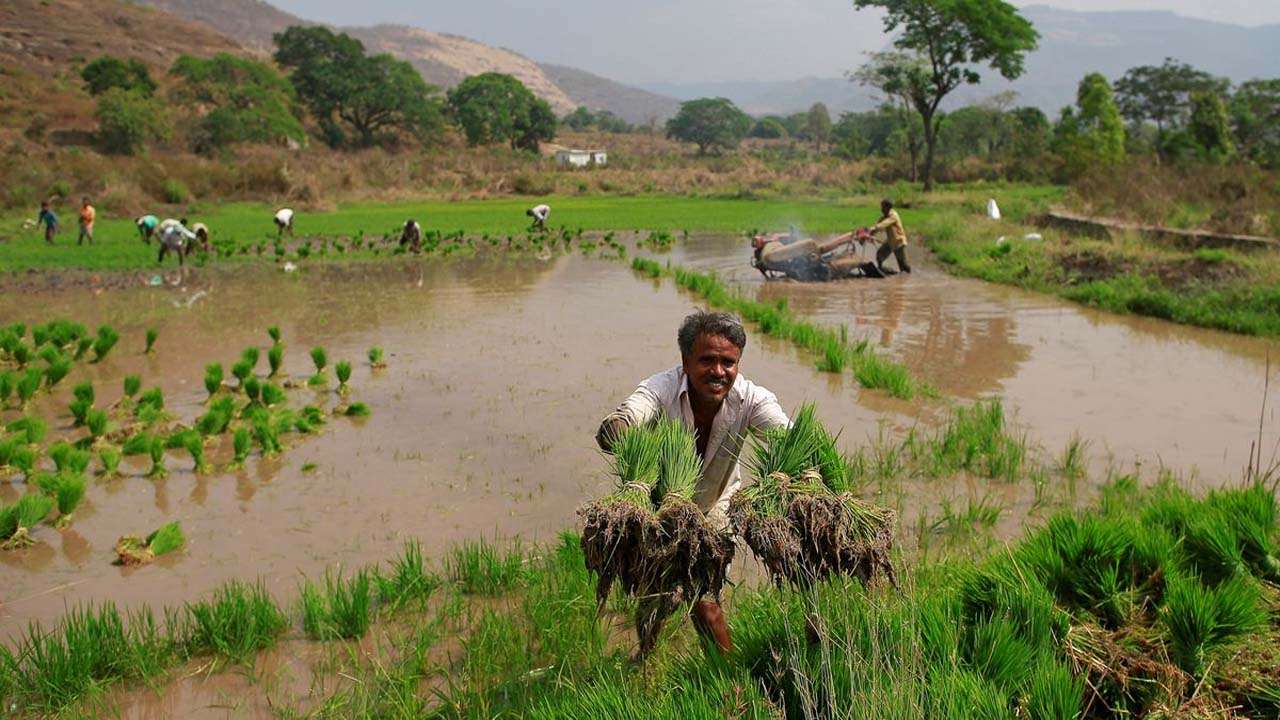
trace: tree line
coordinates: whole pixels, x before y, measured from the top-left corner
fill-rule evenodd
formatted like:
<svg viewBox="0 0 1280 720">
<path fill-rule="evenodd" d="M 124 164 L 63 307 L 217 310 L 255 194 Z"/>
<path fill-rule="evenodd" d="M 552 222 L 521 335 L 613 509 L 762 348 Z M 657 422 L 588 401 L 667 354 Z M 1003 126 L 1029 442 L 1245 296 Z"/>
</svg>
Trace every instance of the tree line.
<svg viewBox="0 0 1280 720">
<path fill-rule="evenodd" d="M 550 106 L 510 74 L 490 73 L 470 76 L 446 93 L 427 83 L 410 63 L 385 54 L 369 54 L 358 39 L 317 26 L 294 26 L 274 35 L 274 64 L 223 52 L 208 59 L 181 55 L 167 71 L 173 86 L 163 99 L 147 66 L 138 60 L 105 56 L 88 63 L 80 73 L 86 90 L 96 98 L 99 143 L 110 153 L 135 154 L 153 142 L 170 140 L 178 127 L 194 152 L 213 153 L 239 143 L 305 144 L 313 136 L 334 149 L 358 149 L 376 146 L 393 147 L 411 141 L 427 147 L 441 141 L 452 126 L 472 145 L 507 144 L 512 148 L 533 150 L 554 137 L 558 121 Z"/>
</svg>

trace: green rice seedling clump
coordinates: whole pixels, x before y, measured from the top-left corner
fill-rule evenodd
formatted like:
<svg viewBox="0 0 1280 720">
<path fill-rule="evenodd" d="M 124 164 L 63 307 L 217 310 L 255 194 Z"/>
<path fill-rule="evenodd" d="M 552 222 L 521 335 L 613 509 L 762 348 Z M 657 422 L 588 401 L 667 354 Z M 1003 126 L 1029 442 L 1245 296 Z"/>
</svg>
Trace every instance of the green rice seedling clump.
<svg viewBox="0 0 1280 720">
<path fill-rule="evenodd" d="M 287 618 L 261 584 L 249 585 L 239 582 L 232 582 L 216 591 L 210 600 L 189 604 L 187 608 L 188 621 L 183 644 L 191 653 L 212 652 L 237 662 L 248 660 L 253 654 L 270 646 L 288 626 Z"/>
<path fill-rule="evenodd" d="M 241 427 L 236 429 L 233 435 L 233 466 L 240 467 L 245 462 L 252 447 L 252 435 L 247 428 Z"/>
<path fill-rule="evenodd" d="M 284 348 L 283 344 L 276 342 L 268 350 L 269 377 L 276 377 L 279 373 L 283 366 Z"/>
<path fill-rule="evenodd" d="M 119 475 L 119 466 L 122 456 L 121 452 L 117 449 L 112 447 L 101 447 L 98 452 L 101 465 L 101 469 L 99 473 L 102 477 L 109 478 Z"/>
<path fill-rule="evenodd" d="M 240 389 L 244 389 L 244 385 L 251 375 L 253 371 L 253 365 L 249 363 L 246 359 L 241 359 L 232 365 L 231 372 L 233 376 L 237 379 Z"/>
<path fill-rule="evenodd" d="M 40 490 L 53 499 L 59 514 L 57 525 L 60 528 L 68 526 L 72 521 L 74 512 L 84 497 L 86 487 L 85 478 L 81 472 L 60 469 L 55 473 L 46 473 L 38 475 L 34 478 L 34 483 Z"/>
<path fill-rule="evenodd" d="M 836 447 L 835 438 L 818 422 L 814 405 L 805 405 L 796 414 L 789 428 L 769 431 L 755 444 L 747 464 L 756 482 L 734 495 L 729 510 L 731 522 L 766 568 L 775 583 L 788 582 L 802 587 L 833 574 L 849 574 L 868 584 L 879 572 L 895 583 L 895 575 L 890 558 L 896 517 L 892 510 L 860 500 L 848 492 L 848 466 Z"/>
<path fill-rule="evenodd" d="M 14 393 L 16 385 L 18 381 L 18 374 L 11 370 L 4 370 L 0 372 L 0 407 L 7 406 L 9 399 Z"/>
<path fill-rule="evenodd" d="M 360 402 L 355 402 L 347 406 L 343 412 L 343 414 L 349 417 L 367 417 L 371 415 L 371 411 L 367 404 Z"/>
<path fill-rule="evenodd" d="M 279 326 L 269 326 L 267 329 L 267 333 L 274 344 L 280 344 L 282 335 Z"/>
<path fill-rule="evenodd" d="M 288 399 L 283 389 L 273 383 L 268 382 L 262 385 L 261 390 L 261 401 L 264 406 L 271 407 L 284 404 Z"/>
<path fill-rule="evenodd" d="M 140 376 L 134 375 L 128 375 L 123 380 L 123 393 L 125 398 L 133 399 L 140 392 L 142 382 Z"/>
<path fill-rule="evenodd" d="M 349 361 L 338 361 L 335 366 L 335 373 L 339 383 L 339 393 L 346 393 L 349 389 L 348 381 L 351 375 L 352 367 Z"/>
<path fill-rule="evenodd" d="M 150 354 L 154 352 L 154 347 L 158 337 L 158 330 L 149 327 L 145 332 L 145 341 L 144 354 Z"/>
<path fill-rule="evenodd" d="M 73 426 L 78 427 L 85 425 L 88 411 L 92 408 L 92 400 L 76 397 L 70 404 L 68 409 L 73 419 Z"/>
<path fill-rule="evenodd" d="M 309 379 L 309 384 L 313 385 L 322 385 L 327 384 L 328 380 L 324 372 L 327 365 L 327 353 L 323 347 L 318 346 L 311 348 L 310 356 L 316 369 L 315 374 Z"/>
<path fill-rule="evenodd" d="M 19 418 L 9 423 L 6 428 L 9 433 L 17 433 L 25 443 L 33 445 L 38 444 L 44 440 L 47 432 L 47 425 L 44 420 L 37 416 L 32 415 Z"/>
<path fill-rule="evenodd" d="M 260 349 L 254 345 L 243 349 L 241 356 L 241 360 L 245 362 L 249 365 L 251 370 L 255 368 L 260 358 Z"/>
<path fill-rule="evenodd" d="M 44 372 L 46 385 L 51 388 L 59 384 L 70 372 L 72 368 L 72 361 L 64 356 L 60 354 L 49 363 Z"/>
<path fill-rule="evenodd" d="M 423 602 L 438 588 L 441 582 L 440 578 L 428 570 L 424 558 L 421 543 L 415 540 L 408 540 L 398 557 L 392 562 L 389 573 L 378 573 L 374 577 L 379 602 L 387 607 L 397 608 L 413 601 Z"/>
<path fill-rule="evenodd" d="M 205 366 L 204 386 L 210 398 L 214 396 L 222 386 L 224 376 L 222 363 L 211 363 Z"/>
<path fill-rule="evenodd" d="M 162 526 L 144 538 L 136 536 L 123 536 L 116 542 L 115 551 L 117 556 L 116 564 L 130 566 L 148 564 L 157 558 L 181 548 L 185 543 L 185 536 L 178 521 L 172 521 Z"/>
<path fill-rule="evenodd" d="M 369 349 L 367 354 L 371 367 L 375 368 L 383 368 L 387 366 L 384 358 L 384 352 L 382 348 L 378 346 L 374 346 Z"/>
<path fill-rule="evenodd" d="M 91 382 L 86 381 L 76 384 L 73 388 L 73 397 L 79 400 L 83 400 L 92 405 L 95 400 L 95 392 Z"/>
<path fill-rule="evenodd" d="M 27 368 L 17 382 L 16 390 L 21 406 L 25 408 L 26 406 L 40 388 L 45 376 L 43 371 L 37 368 Z"/>
<path fill-rule="evenodd" d="M 54 508 L 54 500 L 43 493 L 31 493 L 24 496 L 13 504 L 0 509 L 0 550 L 9 550 L 28 546 L 34 543 L 29 532 L 40 523 Z"/>
<path fill-rule="evenodd" d="M 94 352 L 94 356 L 92 362 L 98 363 L 103 361 L 115 346 L 119 340 L 119 334 L 115 329 L 106 325 L 98 327 L 97 335 L 93 342 L 92 348 Z"/>
<path fill-rule="evenodd" d="M 300 595 L 304 632 L 314 640 L 351 639 L 363 637 L 370 624 L 372 600 L 372 581 L 368 572 L 360 571 L 347 581 L 340 574 L 335 577 L 327 573 L 323 590 L 309 581 L 304 582 Z"/>
</svg>

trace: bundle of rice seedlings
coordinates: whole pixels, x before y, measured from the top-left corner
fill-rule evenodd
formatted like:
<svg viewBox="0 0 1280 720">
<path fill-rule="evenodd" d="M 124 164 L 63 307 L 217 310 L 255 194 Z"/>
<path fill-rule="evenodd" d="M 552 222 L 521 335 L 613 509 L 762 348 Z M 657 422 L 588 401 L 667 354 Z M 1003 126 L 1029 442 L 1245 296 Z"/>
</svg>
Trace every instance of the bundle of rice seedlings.
<svg viewBox="0 0 1280 720">
<path fill-rule="evenodd" d="M 278 375 L 282 367 L 284 352 L 284 345 L 278 342 L 271 346 L 268 351 L 268 361 L 270 370 L 269 377 L 274 377 Z"/>
<path fill-rule="evenodd" d="M 92 382 L 86 381 L 76 384 L 73 388 L 73 398 L 87 401 L 90 405 L 94 402 L 96 397 Z"/>
<path fill-rule="evenodd" d="M 210 398 L 214 396 L 222 386 L 224 374 L 221 363 L 211 363 L 205 366 L 204 386 Z"/>
<path fill-rule="evenodd" d="M 256 377 L 250 376 L 243 382 L 243 388 L 246 396 L 250 403 L 254 404 L 259 403 L 262 389 L 262 383 Z"/>
<path fill-rule="evenodd" d="M 352 369 L 350 362 L 346 361 L 338 361 L 335 366 L 335 373 L 339 382 L 338 393 L 343 394 L 348 393 L 350 389 L 348 383 L 351 375 Z"/>
<path fill-rule="evenodd" d="M 72 361 L 64 356 L 60 355 L 49 363 L 44 372 L 44 376 L 47 386 L 51 388 L 55 386 L 69 374 L 72 368 Z"/>
<path fill-rule="evenodd" d="M 247 359 L 241 359 L 232 365 L 231 371 L 232 375 L 239 381 L 239 386 L 242 390 L 245 382 L 253 372 L 253 365 L 249 363 Z"/>
<path fill-rule="evenodd" d="M 254 438 L 258 443 L 264 456 L 270 457 L 278 454 L 282 450 L 279 438 L 279 432 L 266 415 L 257 415 L 251 422 Z"/>
<path fill-rule="evenodd" d="M 288 399 L 283 389 L 273 383 L 268 382 L 262 385 L 261 392 L 261 401 L 263 405 L 270 407 L 282 404 Z"/>
<path fill-rule="evenodd" d="M 102 466 L 98 474 L 100 477 L 109 478 L 119 475 L 119 466 L 122 456 L 120 451 L 113 447 L 103 447 L 98 450 L 100 462 Z"/>
<path fill-rule="evenodd" d="M 92 400 L 79 397 L 75 397 L 69 405 L 69 411 L 73 418 L 73 427 L 79 427 L 85 425 L 87 413 L 92 407 Z"/>
<path fill-rule="evenodd" d="M 311 348 L 310 355 L 316 369 L 316 373 L 307 381 L 311 385 L 325 385 L 328 381 L 324 371 L 327 364 L 327 353 L 323 347 L 318 346 Z"/>
<path fill-rule="evenodd" d="M 158 338 L 158 331 L 153 328 L 148 328 L 145 332 L 145 343 L 144 354 L 151 354 L 154 350 L 155 343 Z"/>
<path fill-rule="evenodd" d="M 349 417 L 367 417 L 371 415 L 371 411 L 367 404 L 360 402 L 356 402 L 348 405 L 343 409 L 342 414 Z"/>
<path fill-rule="evenodd" d="M 247 458 L 252 446 L 252 435 L 248 429 L 243 427 L 236 429 L 233 435 L 233 455 L 232 468 L 242 467 Z"/>
<path fill-rule="evenodd" d="M 141 389 L 141 380 L 140 376 L 134 375 L 129 375 L 124 378 L 123 383 L 123 391 L 124 397 L 132 400 L 138 393 Z"/>
<path fill-rule="evenodd" d="M 849 574 L 868 584 L 879 570 L 895 585 L 896 579 L 889 556 L 894 532 L 895 515 L 892 510 L 867 503 L 846 492 L 849 472 L 835 445 L 835 440 L 817 420 L 814 405 L 802 406 L 788 429 L 769 432 L 754 447 L 748 465 L 756 481 L 736 494 L 730 505 L 730 520 L 776 582 L 804 587 L 833 574 Z"/>
<path fill-rule="evenodd" d="M 368 357 L 371 367 L 375 368 L 382 368 L 386 367 L 386 363 L 384 359 L 384 352 L 382 348 L 378 346 L 373 346 L 368 351 Z"/>
<path fill-rule="evenodd" d="M 28 546 L 34 544 L 34 540 L 30 537 L 30 531 L 51 512 L 55 501 L 42 494 L 36 493 L 25 495 L 12 505 L 0 509 L 0 549 L 10 550 Z"/>
<path fill-rule="evenodd" d="M 163 464 L 165 445 L 164 440 L 145 432 L 141 432 L 132 436 L 123 444 L 121 451 L 125 456 L 146 455 L 152 459 L 152 466 L 148 473 L 149 476 L 156 477 L 164 476 L 167 472 Z"/>
<path fill-rule="evenodd" d="M 282 336 L 279 326 L 269 326 L 267 329 L 267 333 L 274 344 L 280 344 Z"/>
<path fill-rule="evenodd" d="M 19 400 L 22 407 L 26 406 L 39 389 L 44 379 L 44 371 L 37 368 L 27 368 L 17 382 L 16 389 Z"/>
<path fill-rule="evenodd" d="M 65 472 L 82 473 L 86 471 L 91 460 L 90 453 L 77 449 L 65 442 L 58 442 L 51 446 L 48 452 L 50 458 L 59 472 Z"/>
<path fill-rule="evenodd" d="M 178 522 L 174 521 L 164 525 L 144 538 L 136 536 L 124 536 L 119 539 L 115 547 L 117 558 L 116 565 L 139 565 L 149 563 L 159 557 L 182 547 L 185 542 L 185 537 Z"/>
<path fill-rule="evenodd" d="M 94 355 L 92 362 L 97 363 L 105 359 L 109 353 L 119 340 L 119 334 L 115 329 L 106 325 L 98 327 L 97 335 L 92 344 Z"/>
<path fill-rule="evenodd" d="M 84 497 L 85 491 L 85 478 L 82 472 L 73 471 L 60 468 L 58 472 L 37 474 L 33 479 L 33 484 L 54 500 L 59 513 L 59 517 L 56 526 L 63 529 L 71 523 L 74 511 Z"/>
<path fill-rule="evenodd" d="M 34 445 L 42 442 L 47 432 L 47 426 L 43 419 L 36 416 L 23 416 L 9 423 L 6 427 L 7 432 L 18 433 L 24 442 L 30 445 Z"/>
<path fill-rule="evenodd" d="M 256 366 L 260 358 L 260 349 L 254 345 L 246 348 L 242 351 L 241 360 L 248 363 L 251 370 L 256 368 Z"/>
<path fill-rule="evenodd" d="M 82 337 L 77 342 L 75 347 L 74 356 L 74 360 L 81 360 L 92 346 L 93 344 L 93 338 L 87 337 Z"/>
<path fill-rule="evenodd" d="M 18 380 L 18 376 L 16 372 L 8 370 L 0 371 L 0 406 L 7 405 L 9 399 L 13 394 Z"/>
<path fill-rule="evenodd" d="M 691 434 L 677 421 L 665 420 L 652 426 L 626 429 L 614 444 L 610 470 L 617 480 L 615 492 L 579 510 L 584 526 L 581 542 L 586 567 L 597 575 L 597 604 L 602 608 L 615 581 L 619 582 L 624 592 L 641 599 L 635 618 L 642 656 L 654 648 L 661 625 L 675 608 L 677 594 L 691 602 L 708 594 L 719 597 L 734 547 L 729 530 L 714 527 L 692 500 L 702 466 Z"/>
<path fill-rule="evenodd" d="M 94 408 L 89 410 L 86 415 L 85 424 L 90 433 L 88 441 L 90 445 L 98 443 L 100 439 L 104 437 L 108 431 L 109 423 L 109 418 L 107 414 L 104 410 Z"/>
</svg>

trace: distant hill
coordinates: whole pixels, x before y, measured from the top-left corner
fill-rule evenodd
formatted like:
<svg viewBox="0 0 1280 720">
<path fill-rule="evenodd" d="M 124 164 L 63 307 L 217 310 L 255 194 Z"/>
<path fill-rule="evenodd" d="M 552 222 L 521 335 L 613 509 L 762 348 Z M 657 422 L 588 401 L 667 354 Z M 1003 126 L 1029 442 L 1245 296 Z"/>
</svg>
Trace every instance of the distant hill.
<svg viewBox="0 0 1280 720">
<path fill-rule="evenodd" d="M 680 101 L 675 98 L 619 83 L 576 68 L 544 63 L 541 68 L 561 89 L 578 103 L 596 110 L 606 110 L 634 124 L 642 124 L 654 119 L 661 122 L 675 115 L 679 108 Z"/>
<path fill-rule="evenodd" d="M 543 66 L 517 53 L 459 36 L 400 25 L 379 25 L 370 27 L 346 27 L 338 29 L 360 39 L 370 51 L 386 53 L 410 61 L 429 83 L 448 89 L 470 75 L 492 71 L 513 75 L 550 104 L 557 114 L 564 115 L 581 105 L 609 110 L 631 122 L 643 122 L 656 113 L 662 120 L 674 112 L 676 101 L 570 68 Z M 141 3 L 165 10 L 185 19 L 202 23 L 236 39 L 247 47 L 262 52 L 273 50 L 272 35 L 292 25 L 315 24 L 259 0 L 136 0 Z"/>
<path fill-rule="evenodd" d="M 1019 104 L 1034 105 L 1053 115 L 1073 101 L 1080 78 L 1091 72 L 1101 72 L 1113 81 L 1134 65 L 1160 64 L 1168 56 L 1237 82 L 1259 77 L 1280 77 L 1280 25 L 1245 27 L 1185 17 L 1169 12 L 1122 11 L 1078 12 L 1033 5 L 1022 11 L 1042 35 L 1039 49 L 1028 57 L 1025 75 L 1013 84 L 994 78 L 990 71 L 984 72 L 984 83 L 957 91 L 952 105 L 969 102 L 1012 89 L 1019 93 Z M 685 84 L 646 84 L 646 89 L 684 99 L 716 95 L 728 97 L 748 111 L 759 114 L 798 112 L 821 100 L 834 112 L 868 109 L 876 100 L 870 92 L 840 77 L 777 82 L 748 82 Z"/>
</svg>

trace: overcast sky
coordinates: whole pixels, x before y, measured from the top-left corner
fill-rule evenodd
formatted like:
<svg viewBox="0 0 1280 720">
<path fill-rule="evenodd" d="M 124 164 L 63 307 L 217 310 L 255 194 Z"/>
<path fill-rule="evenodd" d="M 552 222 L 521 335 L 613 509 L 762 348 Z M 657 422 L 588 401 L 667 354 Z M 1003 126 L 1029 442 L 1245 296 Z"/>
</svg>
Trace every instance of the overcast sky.
<svg viewBox="0 0 1280 720">
<path fill-rule="evenodd" d="M 398 0 L 268 0 L 273 4 L 304 18 L 341 25 L 408 24 L 435 31 L 454 33 L 515 50 L 536 60 L 573 66 L 626 83 L 748 80 L 785 80 L 808 76 L 834 77 L 861 63 L 863 53 L 885 45 L 878 16 L 869 11 L 854 11 L 851 0 L 650 0 L 646 2 L 620 2 L 616 0 L 561 0 L 548 4 L 527 0 L 461 0 L 408 3 Z M 1015 5 L 1047 4 L 1074 10 L 1171 10 L 1185 15 L 1244 25 L 1280 23 L 1280 0 L 1013 0 Z"/>
</svg>

